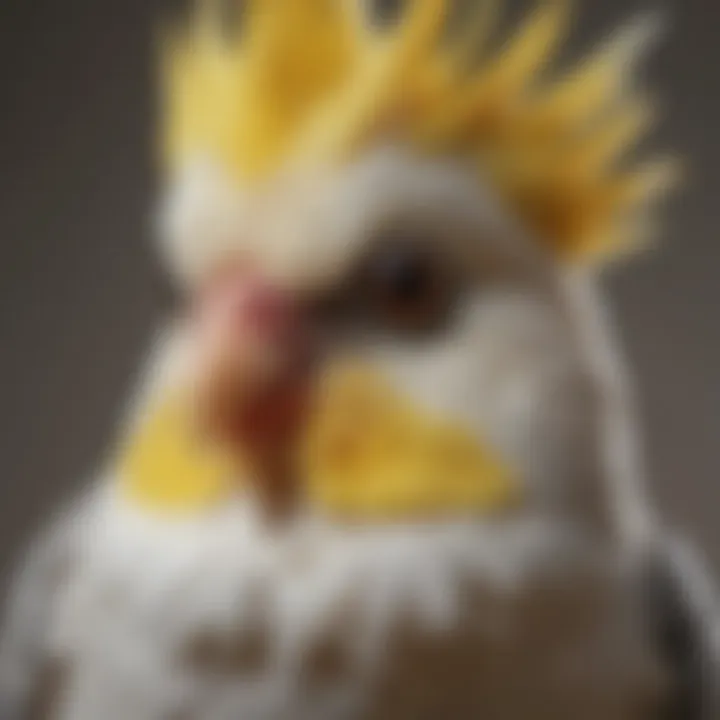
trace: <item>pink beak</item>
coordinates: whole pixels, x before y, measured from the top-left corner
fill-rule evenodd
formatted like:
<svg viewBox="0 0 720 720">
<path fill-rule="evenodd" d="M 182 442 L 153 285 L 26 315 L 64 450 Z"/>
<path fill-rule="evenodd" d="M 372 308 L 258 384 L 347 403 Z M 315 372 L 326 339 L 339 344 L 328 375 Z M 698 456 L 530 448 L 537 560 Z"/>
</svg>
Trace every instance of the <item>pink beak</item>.
<svg viewBox="0 0 720 720">
<path fill-rule="evenodd" d="M 237 268 L 225 271 L 213 278 L 199 293 L 195 313 L 199 355 L 197 396 L 202 420 L 211 433 L 225 441 L 236 443 L 246 452 L 264 454 L 281 450 L 294 440 L 302 424 L 310 380 L 310 359 L 308 335 L 300 307 L 291 294 L 255 274 Z"/>
</svg>

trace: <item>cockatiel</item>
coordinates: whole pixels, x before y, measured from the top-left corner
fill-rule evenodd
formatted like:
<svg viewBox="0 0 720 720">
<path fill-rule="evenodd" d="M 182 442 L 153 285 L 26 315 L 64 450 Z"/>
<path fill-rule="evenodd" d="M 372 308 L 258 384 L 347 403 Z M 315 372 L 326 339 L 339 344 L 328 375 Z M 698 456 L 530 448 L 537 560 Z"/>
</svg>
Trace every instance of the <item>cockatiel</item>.
<svg viewBox="0 0 720 720">
<path fill-rule="evenodd" d="M 650 218 L 650 202 L 673 182 L 673 162 L 628 163 L 626 150 L 643 134 L 652 113 L 633 82 L 635 60 L 647 34 L 647 22 L 633 24 L 569 71 L 549 71 L 568 25 L 568 2 L 545 0 L 504 43 L 490 42 L 495 3 L 477 1 L 457 23 L 450 0 L 411 0 L 392 23 L 377 25 L 360 2 L 333 0 L 249 0 L 233 22 L 234 4 L 201 0 L 189 22 L 168 32 L 163 43 L 165 189 L 161 204 L 163 250 L 186 301 L 161 335 L 106 472 L 35 547 L 16 587 L 3 643 L 1 700 L 10 716 L 72 720 L 212 720 L 390 718 L 641 720 L 717 718 L 717 609 L 703 570 L 683 543 L 668 537 L 645 500 L 628 389 L 594 285 L 598 263 L 637 243 Z"/>
</svg>

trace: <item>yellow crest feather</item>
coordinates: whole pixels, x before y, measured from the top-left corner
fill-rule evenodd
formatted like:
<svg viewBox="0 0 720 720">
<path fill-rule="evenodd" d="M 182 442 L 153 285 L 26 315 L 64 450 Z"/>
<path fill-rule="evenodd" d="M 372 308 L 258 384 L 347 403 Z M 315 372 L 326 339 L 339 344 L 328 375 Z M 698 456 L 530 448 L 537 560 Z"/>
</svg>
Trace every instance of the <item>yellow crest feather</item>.
<svg viewBox="0 0 720 720">
<path fill-rule="evenodd" d="M 215 157 L 244 184 L 268 180 L 289 166 L 340 164 L 375 143 L 396 141 L 411 145 L 421 152 L 474 158 L 481 172 L 549 249 L 562 259 L 577 260 L 617 251 L 620 243 L 632 242 L 630 218 L 646 214 L 649 200 L 668 187 L 675 174 L 667 164 L 637 171 L 621 166 L 627 150 L 645 134 L 654 113 L 627 80 L 650 23 L 636 24 L 558 79 L 546 79 L 548 68 L 569 27 L 570 0 L 541 0 L 538 8 L 495 55 L 470 68 L 475 43 L 486 42 L 500 0 L 479 0 L 463 32 L 443 43 L 452 0 L 417 0 L 410 2 L 394 28 L 379 31 L 364 21 L 354 0 L 254 0 L 248 1 L 242 31 L 234 36 L 222 31 L 218 0 L 201 0 L 190 30 L 174 34 L 164 42 L 165 152 L 171 169 L 200 153 Z"/>
</svg>

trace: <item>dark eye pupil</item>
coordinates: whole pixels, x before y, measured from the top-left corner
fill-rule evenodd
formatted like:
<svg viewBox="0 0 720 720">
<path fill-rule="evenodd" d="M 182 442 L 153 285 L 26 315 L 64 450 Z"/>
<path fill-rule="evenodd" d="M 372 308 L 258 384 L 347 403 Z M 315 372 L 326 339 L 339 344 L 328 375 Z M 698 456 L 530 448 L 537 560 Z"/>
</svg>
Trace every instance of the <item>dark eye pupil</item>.
<svg viewBox="0 0 720 720">
<path fill-rule="evenodd" d="M 387 295 L 387 299 L 396 301 L 401 303 L 406 302 L 410 303 L 423 299 L 432 288 L 432 269 L 423 257 L 405 252 L 392 252 L 379 258 L 375 280 L 379 290 Z"/>
<path fill-rule="evenodd" d="M 385 246 L 371 258 L 366 270 L 366 291 L 375 317 L 396 328 L 417 331 L 435 325 L 441 321 L 446 304 L 447 294 L 447 284 L 442 265 L 428 247 L 408 244 Z"/>
</svg>

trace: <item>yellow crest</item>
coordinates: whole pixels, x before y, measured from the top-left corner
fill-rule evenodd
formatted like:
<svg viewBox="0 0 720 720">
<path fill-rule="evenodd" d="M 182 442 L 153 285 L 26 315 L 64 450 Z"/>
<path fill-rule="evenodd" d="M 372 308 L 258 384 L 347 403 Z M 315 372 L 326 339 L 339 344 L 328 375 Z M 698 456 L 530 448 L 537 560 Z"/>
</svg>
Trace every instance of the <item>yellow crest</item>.
<svg viewBox="0 0 720 720">
<path fill-rule="evenodd" d="M 469 159 L 529 228 L 560 259 L 572 261 L 611 254 L 637 242 L 648 221 L 648 203 L 672 183 L 675 173 L 673 160 L 658 160 L 628 167 L 624 155 L 646 132 L 653 115 L 648 102 L 633 89 L 634 60 L 647 35 L 647 22 L 636 24 L 568 71 L 548 75 L 549 66 L 570 25 L 569 0 L 544 0 L 517 31 L 494 52 L 488 51 L 496 0 L 475 0 L 473 15 L 460 32 L 446 33 L 452 0 L 411 0 L 392 29 L 374 29 L 359 10 L 362 0 L 247 0 L 241 32 L 234 33 L 223 26 L 219 0 L 200 0 L 190 28 L 170 33 L 163 46 L 165 101 L 164 146 L 170 170 L 197 154 L 212 156 L 232 171 L 239 183 L 259 183 L 286 169 L 344 162 L 371 146 L 385 141 L 406 144 L 420 152 Z"/>
</svg>

